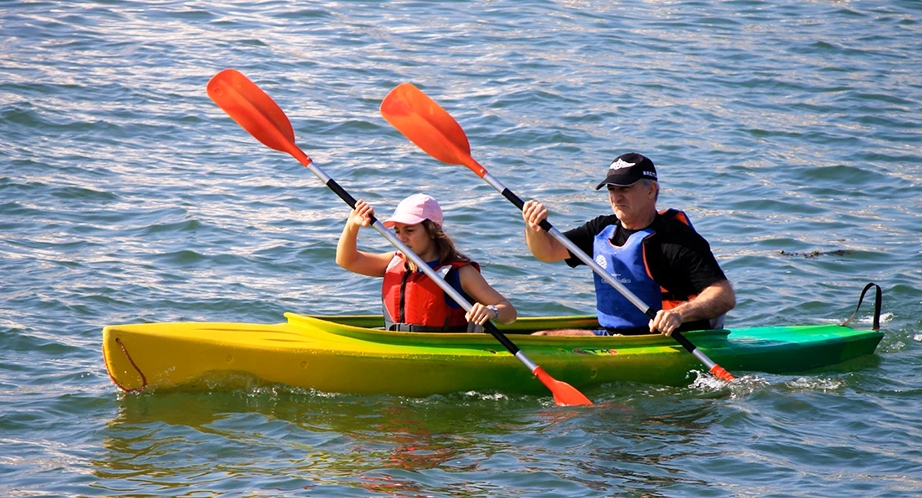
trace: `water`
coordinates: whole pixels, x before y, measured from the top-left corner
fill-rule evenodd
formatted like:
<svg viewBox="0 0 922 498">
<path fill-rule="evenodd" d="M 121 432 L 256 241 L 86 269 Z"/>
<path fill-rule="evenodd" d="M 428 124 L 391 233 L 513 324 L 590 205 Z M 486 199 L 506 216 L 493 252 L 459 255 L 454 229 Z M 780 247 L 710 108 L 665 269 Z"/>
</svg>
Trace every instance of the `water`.
<svg viewBox="0 0 922 498">
<path fill-rule="evenodd" d="M 0 494 L 11 496 L 175 495 L 630 496 L 903 496 L 922 491 L 922 367 L 922 127 L 921 4 L 915 1 L 541 2 L 113 2 L 0 2 L 0 436 Z M 425 191 L 443 202 L 448 230 L 461 248 L 482 263 L 486 277 L 527 316 L 592 312 L 593 294 L 588 271 L 537 263 L 523 246 L 521 220 L 511 205 L 465 168 L 437 163 L 382 120 L 377 107 L 390 88 L 411 81 L 444 106 L 467 131 L 475 158 L 518 195 L 548 203 L 554 224 L 564 229 L 607 210 L 604 197 L 592 189 L 613 156 L 636 149 L 654 159 L 662 177 L 661 207 L 682 207 L 706 236 L 737 291 L 739 304 L 727 320 L 730 327 L 840 322 L 852 313 L 860 288 L 870 280 L 884 287 L 884 338 L 875 356 L 817 372 L 788 376 L 753 374 L 731 388 L 700 381 L 678 389 L 630 383 L 588 390 L 594 409 L 556 408 L 549 397 L 469 393 L 423 398 L 334 395 L 277 388 L 227 393 L 125 395 L 109 381 L 101 357 L 101 329 L 105 324 L 189 320 L 275 323 L 284 313 L 376 313 L 378 282 L 340 270 L 331 261 L 348 208 L 290 156 L 265 148 L 233 123 L 205 94 L 207 80 L 223 68 L 236 67 L 266 90 L 291 117 L 298 143 L 332 178 L 385 214 L 410 192 Z M 387 244 L 370 229 L 359 238 L 363 249 L 386 250 Z M 858 316 L 867 327 L 870 307 Z"/>
</svg>

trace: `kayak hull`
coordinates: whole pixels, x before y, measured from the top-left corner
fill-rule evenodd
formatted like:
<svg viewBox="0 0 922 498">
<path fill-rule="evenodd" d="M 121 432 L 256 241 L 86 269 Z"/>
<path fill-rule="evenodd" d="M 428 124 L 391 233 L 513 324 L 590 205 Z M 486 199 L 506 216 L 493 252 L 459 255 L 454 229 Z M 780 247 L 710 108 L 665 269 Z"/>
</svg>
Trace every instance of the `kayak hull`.
<svg viewBox="0 0 922 498">
<path fill-rule="evenodd" d="M 107 370 L 114 383 L 124 391 L 183 389 L 212 391 L 278 384 L 332 393 L 389 394 L 417 397 L 458 392 L 547 393 L 546 388 L 523 365 L 488 334 L 389 332 L 372 328 L 381 323 L 381 316 L 314 317 L 286 312 L 287 322 L 272 324 L 186 322 L 116 325 L 103 328 L 103 353 Z M 581 390 L 611 382 L 636 382 L 667 385 L 687 385 L 704 367 L 672 339 L 658 335 L 601 337 L 557 337 L 520 335 L 534 330 L 568 328 L 592 328 L 598 325 L 593 316 L 526 318 L 501 328 L 519 348 L 553 377 Z M 827 325 L 686 332 L 685 336 L 714 361 L 738 376 L 742 372 L 795 373 L 832 365 L 873 353 L 882 336 L 882 332 Z"/>
</svg>

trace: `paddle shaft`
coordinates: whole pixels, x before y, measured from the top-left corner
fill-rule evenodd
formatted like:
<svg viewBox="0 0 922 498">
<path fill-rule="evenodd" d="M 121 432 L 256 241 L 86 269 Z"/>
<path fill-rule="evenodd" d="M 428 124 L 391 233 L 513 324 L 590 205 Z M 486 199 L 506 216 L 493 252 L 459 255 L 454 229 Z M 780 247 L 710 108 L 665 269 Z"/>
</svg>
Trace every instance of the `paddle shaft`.
<svg viewBox="0 0 922 498">
<path fill-rule="evenodd" d="M 270 123 L 266 118 L 263 112 L 263 108 L 249 104 L 247 113 L 249 117 L 258 119 L 259 123 L 256 127 L 260 132 L 258 138 L 271 147 L 287 152 L 307 168 L 354 210 L 356 199 L 352 196 L 331 177 L 315 164 L 312 159 L 291 140 L 282 133 L 266 136 L 267 131 L 278 129 L 277 123 Z M 449 284 L 416 254 L 411 250 L 378 220 L 371 215 L 372 226 L 403 254 L 412 261 L 447 294 L 466 311 L 470 311 L 472 306 L 460 293 Z M 489 321 L 483 328 L 496 338 L 500 343 L 533 372 L 539 367 Z M 244 127 L 252 132 L 250 128 Z"/>
<path fill-rule="evenodd" d="M 488 332 L 525 366 L 547 387 L 551 390 L 558 405 L 574 405 L 593 404 L 590 400 L 572 386 L 556 380 L 534 362 L 498 329 L 492 322 L 488 321 L 482 327 Z M 470 311 L 473 307 L 464 297 L 401 241 L 374 216 L 370 216 L 373 227 L 403 254 L 408 258 L 458 304 L 466 311 Z M 334 192 L 354 210 L 357 201 L 336 182 L 318 167 L 305 155 L 306 161 L 302 161 L 303 165 L 307 167 L 329 188 Z"/>
<path fill-rule="evenodd" d="M 437 103 L 420 90 L 410 83 L 402 83 L 393 89 L 383 100 L 380 108 L 383 116 L 414 143 L 435 158 L 445 163 L 463 165 L 482 178 L 522 211 L 524 202 L 495 178 L 471 156 L 469 142 L 463 130 L 454 118 Z M 546 219 L 539 225 L 636 306 L 651 319 L 655 319 L 656 313 L 558 231 Z M 723 380 L 732 380 L 733 376 L 708 358 L 680 333 L 673 331 L 672 336 L 687 350 L 707 366 L 712 373 Z"/>
<path fill-rule="evenodd" d="M 206 88 L 208 95 L 242 127 L 266 146 L 290 154 L 311 171 L 353 209 L 357 201 L 328 175 L 321 170 L 295 143 L 293 129 L 287 115 L 265 92 L 241 73 L 233 69 L 225 69 L 211 79 Z M 487 322 L 483 327 L 532 372 L 552 393 L 555 401 L 559 405 L 572 406 L 593 404 L 588 398 L 570 385 L 555 379 L 529 358 L 491 323 Z M 371 221 L 374 228 L 411 260 L 446 293 L 468 312 L 473 308 L 461 294 L 453 288 L 403 243 L 379 221 L 372 216 Z"/>
<path fill-rule="evenodd" d="M 656 317 L 656 312 L 610 274 L 545 219 L 539 225 L 604 280 L 612 286 L 652 320 Z M 713 373 L 721 379 L 733 378 L 727 371 L 718 365 L 708 357 L 678 331 L 674 331 L 671 336 L 700 361 Z M 521 211 L 524 207 L 524 202 L 513 192 L 506 187 L 502 183 L 480 167 L 483 172 L 481 177 Z"/>
<path fill-rule="evenodd" d="M 373 216 L 371 216 L 372 226 L 405 256 L 409 259 L 432 280 L 459 305 L 466 311 L 470 311 L 472 306 L 464 297 L 416 254 L 405 245 L 396 235 Z M 291 153 L 298 160 L 353 209 L 355 208 L 356 200 L 333 179 L 320 168 L 305 154 L 298 148 L 294 146 L 299 154 Z M 539 367 L 534 362 L 501 332 L 492 322 L 488 321 L 482 326 L 488 332 L 533 373 Z"/>
</svg>

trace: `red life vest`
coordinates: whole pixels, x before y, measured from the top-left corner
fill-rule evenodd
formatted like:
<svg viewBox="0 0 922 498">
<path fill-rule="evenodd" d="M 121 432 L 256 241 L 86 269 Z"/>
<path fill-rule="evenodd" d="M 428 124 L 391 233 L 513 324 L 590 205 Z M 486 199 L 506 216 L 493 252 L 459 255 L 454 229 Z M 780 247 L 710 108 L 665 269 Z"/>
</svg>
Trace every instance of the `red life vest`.
<svg viewBox="0 0 922 498">
<path fill-rule="evenodd" d="M 388 330 L 419 331 L 466 331 L 468 327 L 464 309 L 456 303 L 436 283 L 421 271 L 411 272 L 403 255 L 398 252 L 388 265 L 383 278 L 382 291 L 385 325 Z M 447 272 L 470 264 L 480 271 L 479 265 L 472 261 L 454 261 L 448 264 L 440 265 L 432 268 L 445 278 Z M 460 287 L 460 278 L 448 277 L 448 282 L 470 302 L 470 298 Z"/>
</svg>

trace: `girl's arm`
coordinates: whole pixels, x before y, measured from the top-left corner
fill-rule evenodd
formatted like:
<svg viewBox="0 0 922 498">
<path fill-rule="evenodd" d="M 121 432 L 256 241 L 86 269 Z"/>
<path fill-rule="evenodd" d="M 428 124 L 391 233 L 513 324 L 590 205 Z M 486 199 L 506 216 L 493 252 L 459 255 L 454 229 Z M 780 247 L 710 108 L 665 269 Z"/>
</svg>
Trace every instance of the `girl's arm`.
<svg viewBox="0 0 922 498">
<path fill-rule="evenodd" d="M 489 285 L 478 270 L 471 265 L 467 265 L 459 268 L 459 276 L 462 289 L 475 301 L 472 305 L 472 309 L 466 314 L 466 320 L 482 326 L 487 320 L 493 320 L 499 323 L 506 324 L 513 323 L 517 317 L 517 312 L 514 306 L 498 292 Z M 498 312 L 498 316 L 489 306 L 494 305 Z"/>
<path fill-rule="evenodd" d="M 355 273 L 375 277 L 383 277 L 387 267 L 395 253 L 392 251 L 384 253 L 370 253 L 357 250 L 357 238 L 360 227 L 370 227 L 370 217 L 374 215 L 374 210 L 362 200 L 357 200 L 355 208 L 351 212 L 338 242 L 335 262 L 340 266 Z"/>
</svg>

